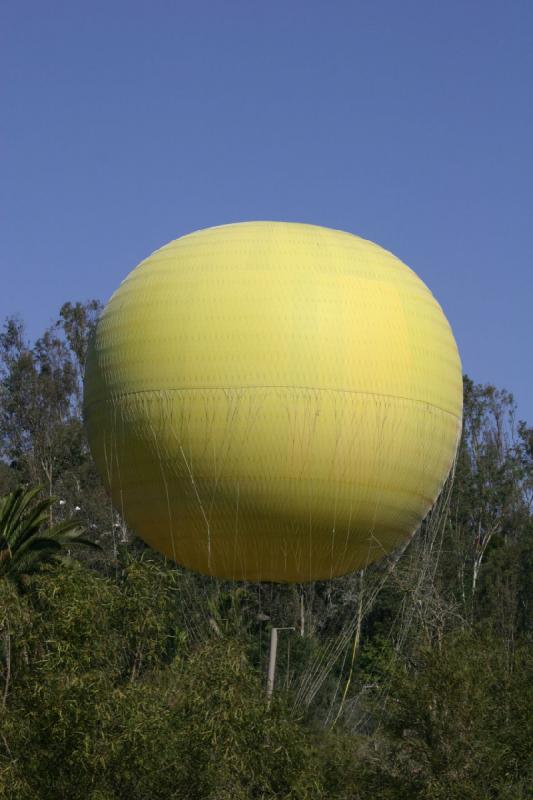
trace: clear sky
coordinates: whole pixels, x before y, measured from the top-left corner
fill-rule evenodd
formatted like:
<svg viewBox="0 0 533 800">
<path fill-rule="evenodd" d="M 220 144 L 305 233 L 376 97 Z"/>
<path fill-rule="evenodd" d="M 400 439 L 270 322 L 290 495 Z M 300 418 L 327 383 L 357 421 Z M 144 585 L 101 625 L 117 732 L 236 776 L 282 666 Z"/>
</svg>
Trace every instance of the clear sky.
<svg viewBox="0 0 533 800">
<path fill-rule="evenodd" d="M 131 268 L 158 246 L 191 230 L 234 221 L 265 219 L 303 221 L 344 229 L 378 242 L 408 263 L 432 289 L 452 324 L 466 370 L 476 381 L 491 382 L 515 392 L 520 416 L 533 423 L 533 0 L 173 0 L 101 0 L 79 1 L 3 0 L 0 13 L 1 146 L 0 200 L 2 290 L 0 294 L 0 318 L 18 312 L 27 322 L 30 336 L 37 336 L 54 317 L 63 301 L 108 297 Z"/>
</svg>

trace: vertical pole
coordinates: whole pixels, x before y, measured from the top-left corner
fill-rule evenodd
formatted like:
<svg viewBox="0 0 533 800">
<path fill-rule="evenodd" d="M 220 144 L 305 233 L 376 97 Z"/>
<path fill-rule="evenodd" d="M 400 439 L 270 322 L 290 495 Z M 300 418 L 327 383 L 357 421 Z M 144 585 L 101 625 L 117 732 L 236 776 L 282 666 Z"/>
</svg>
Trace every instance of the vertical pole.
<svg viewBox="0 0 533 800">
<path fill-rule="evenodd" d="M 270 705 L 271 700 L 274 687 L 275 673 L 277 653 L 278 629 L 272 626 L 271 632 L 270 649 L 267 685 L 267 704 Z"/>
<path fill-rule="evenodd" d="M 285 627 L 272 627 L 271 632 L 269 664 L 267 682 L 267 705 L 270 706 L 270 704 L 274 688 L 278 638 L 278 631 L 289 630 L 293 631 L 295 627 L 289 626 Z"/>
</svg>

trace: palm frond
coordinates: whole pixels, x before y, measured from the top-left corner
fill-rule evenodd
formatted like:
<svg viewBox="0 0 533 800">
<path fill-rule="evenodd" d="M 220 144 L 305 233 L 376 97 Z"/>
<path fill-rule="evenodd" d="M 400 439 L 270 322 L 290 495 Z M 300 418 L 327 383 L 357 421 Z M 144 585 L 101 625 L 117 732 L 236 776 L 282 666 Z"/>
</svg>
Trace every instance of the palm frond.
<svg viewBox="0 0 533 800">
<path fill-rule="evenodd" d="M 64 551 L 75 545 L 101 549 L 98 544 L 84 536 L 85 531 L 76 520 L 65 520 L 51 527 L 45 528 L 54 498 L 37 499 L 41 489 L 40 487 L 29 489 L 20 486 L 14 491 L 0 499 L 0 576 L 19 578 L 23 574 L 28 574 L 37 570 L 45 563 L 51 563 L 60 559 Z"/>
</svg>

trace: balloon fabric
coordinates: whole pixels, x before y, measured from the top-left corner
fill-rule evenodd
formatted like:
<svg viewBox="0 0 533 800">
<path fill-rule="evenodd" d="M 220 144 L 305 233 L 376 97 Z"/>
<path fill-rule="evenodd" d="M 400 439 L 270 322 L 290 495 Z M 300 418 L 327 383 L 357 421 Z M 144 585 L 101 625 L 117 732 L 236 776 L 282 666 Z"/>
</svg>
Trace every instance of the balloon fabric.
<svg viewBox="0 0 533 800">
<path fill-rule="evenodd" d="M 85 417 L 93 456 L 115 504 L 133 530 L 155 549 L 193 570 L 234 580 L 300 582 L 334 577 L 366 566 L 410 537 L 435 501 L 452 466 L 461 430 L 462 412 L 461 365 L 454 337 L 439 304 L 416 274 L 388 251 L 355 235 L 312 225 L 276 222 L 248 222 L 201 230 L 171 242 L 140 263 L 121 284 L 102 313 L 88 354 L 85 384 Z"/>
</svg>

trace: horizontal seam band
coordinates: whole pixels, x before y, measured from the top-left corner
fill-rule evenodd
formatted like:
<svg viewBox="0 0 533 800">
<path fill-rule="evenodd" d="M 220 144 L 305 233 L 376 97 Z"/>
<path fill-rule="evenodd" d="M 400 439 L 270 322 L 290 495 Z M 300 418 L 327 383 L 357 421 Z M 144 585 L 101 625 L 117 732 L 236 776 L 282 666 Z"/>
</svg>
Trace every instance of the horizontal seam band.
<svg viewBox="0 0 533 800">
<path fill-rule="evenodd" d="M 236 392 L 248 390 L 259 390 L 264 389 L 268 390 L 287 389 L 301 391 L 324 392 L 386 398 L 392 400 L 400 400 L 430 407 L 453 417 L 457 422 L 463 417 L 457 415 L 430 402 L 398 395 L 357 390 L 323 388 L 303 386 L 265 385 L 254 386 L 248 385 L 235 387 L 199 387 L 189 387 L 158 389 L 145 389 L 115 394 L 112 399 L 114 400 L 141 394 L 163 394 L 167 392 L 221 391 L 226 392 Z M 96 404 L 110 401 L 106 400 L 95 400 L 86 404 L 86 408 Z"/>
</svg>

